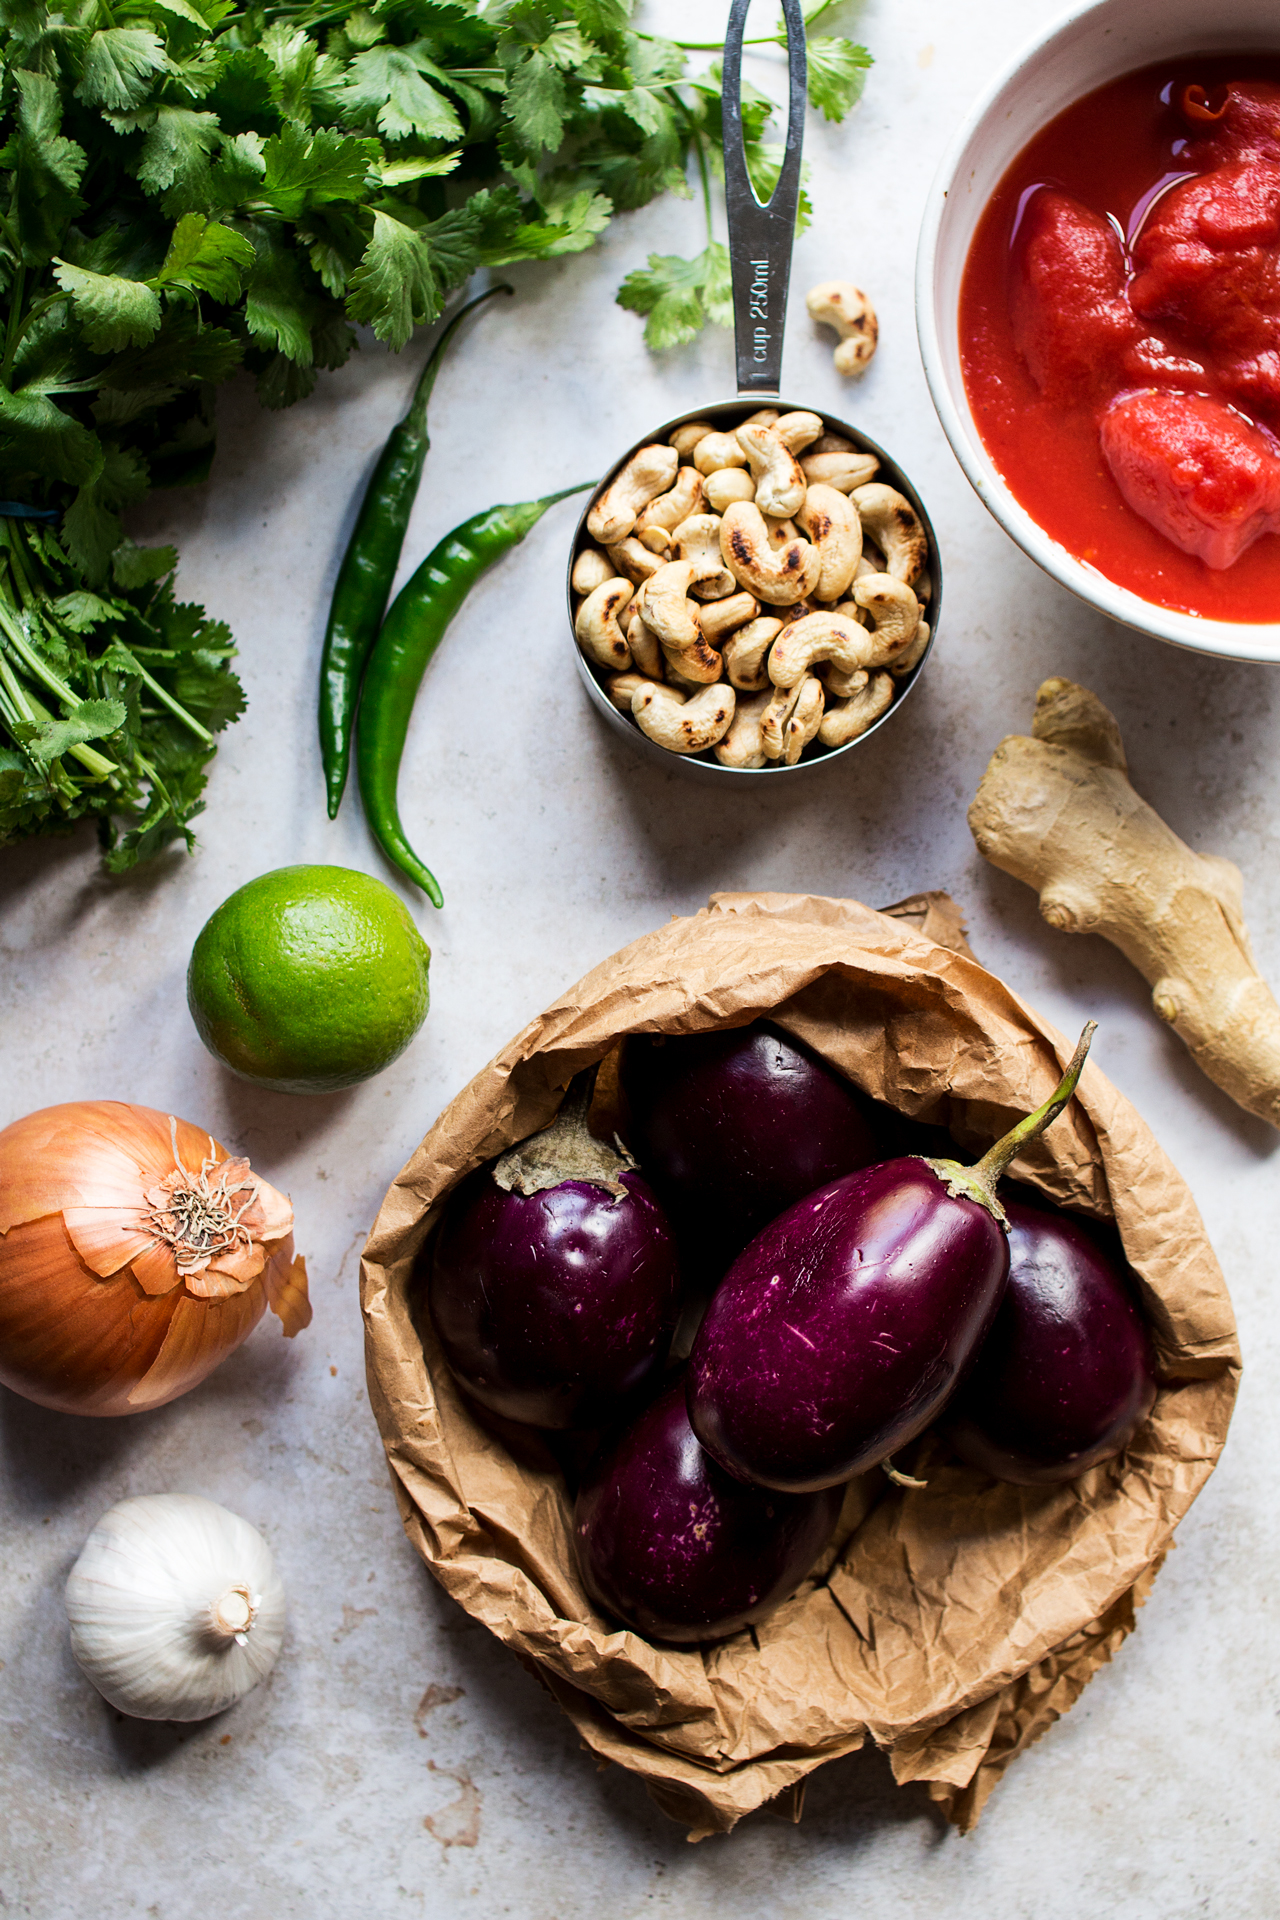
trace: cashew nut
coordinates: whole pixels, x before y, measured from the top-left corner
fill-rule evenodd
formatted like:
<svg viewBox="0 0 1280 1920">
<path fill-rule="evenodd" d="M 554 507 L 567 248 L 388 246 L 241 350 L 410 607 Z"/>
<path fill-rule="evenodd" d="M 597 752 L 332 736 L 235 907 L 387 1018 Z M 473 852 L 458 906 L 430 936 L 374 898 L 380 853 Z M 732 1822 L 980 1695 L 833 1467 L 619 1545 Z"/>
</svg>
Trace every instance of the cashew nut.
<svg viewBox="0 0 1280 1920">
<path fill-rule="evenodd" d="M 641 687 L 652 683 L 641 673 L 632 671 L 611 674 L 606 677 L 605 685 L 608 696 L 614 706 L 623 714 L 630 714 L 633 694 Z"/>
<path fill-rule="evenodd" d="M 701 610 L 701 626 L 704 637 L 714 646 L 721 646 L 732 633 L 754 619 L 760 612 L 760 603 L 752 594 L 740 592 L 703 606 Z"/>
<path fill-rule="evenodd" d="M 794 686 L 817 664 L 831 661 L 839 672 L 852 673 L 870 664 L 869 656 L 875 651 L 875 637 L 836 611 L 819 611 L 785 627 L 775 640 L 768 662 L 769 677 L 780 689 Z"/>
<path fill-rule="evenodd" d="M 634 666 L 647 677 L 656 681 L 663 680 L 663 654 L 657 637 L 636 608 L 626 628 L 626 635 Z"/>
<path fill-rule="evenodd" d="M 816 441 L 823 433 L 823 422 L 819 416 L 807 411 L 793 411 L 776 419 L 773 430 L 790 452 L 797 455 Z"/>
<path fill-rule="evenodd" d="M 842 671 L 832 663 L 828 663 L 820 669 L 829 698 L 836 699 L 849 698 L 866 686 L 870 678 L 869 672 L 862 668 L 849 672 Z"/>
<path fill-rule="evenodd" d="M 670 488 L 675 479 L 680 459 L 674 448 L 653 444 L 640 448 L 613 479 L 593 505 L 587 518 L 587 528 L 592 537 L 607 547 L 618 543 L 631 533 L 640 510 L 654 497 Z"/>
<path fill-rule="evenodd" d="M 902 655 L 917 633 L 920 615 L 919 605 L 910 587 L 886 573 L 870 574 L 855 580 L 852 593 L 856 604 L 868 613 L 873 624 L 871 649 L 859 663 L 870 667 L 889 666 Z"/>
<path fill-rule="evenodd" d="M 606 580 L 581 603 L 575 618 L 575 634 L 584 653 L 598 666 L 615 671 L 629 669 L 633 663 L 627 639 L 620 629 L 618 615 L 631 599 L 633 590 L 630 581 L 612 577 Z"/>
<path fill-rule="evenodd" d="M 847 437 L 838 433 L 826 431 L 808 448 L 809 454 L 816 454 L 838 452 L 850 452 L 855 450 L 854 443 Z"/>
<path fill-rule="evenodd" d="M 688 700 L 674 688 L 647 684 L 634 692 L 631 711 L 642 731 L 659 745 L 678 753 L 697 753 L 716 744 L 727 732 L 734 716 L 736 697 L 732 688 L 726 685 L 708 686 Z"/>
<path fill-rule="evenodd" d="M 798 762 L 805 748 L 818 733 L 824 710 L 825 694 L 821 681 L 811 676 L 802 683 L 797 700 L 782 730 L 784 764 L 791 766 Z"/>
<path fill-rule="evenodd" d="M 790 541 L 800 537 L 800 529 L 792 518 L 777 518 L 765 515 L 770 547 L 776 552 Z"/>
<path fill-rule="evenodd" d="M 744 467 L 747 463 L 747 458 L 734 433 L 713 431 L 700 439 L 694 450 L 694 463 L 700 473 L 705 476 L 727 467 Z"/>
<path fill-rule="evenodd" d="M 731 684 L 741 691 L 757 691 L 768 688 L 771 684 L 765 663 L 769 648 L 783 627 L 783 621 L 771 616 L 763 616 L 752 620 L 729 636 L 721 650 L 727 676 Z"/>
<path fill-rule="evenodd" d="M 704 685 L 718 682 L 724 674 L 722 655 L 700 635 L 690 647 L 683 649 L 663 646 L 662 651 L 667 670 L 667 678 L 678 684 Z"/>
<path fill-rule="evenodd" d="M 737 701 L 733 720 L 727 733 L 715 749 L 716 758 L 722 765 L 742 769 L 759 769 L 768 765 L 761 739 L 762 722 L 771 697 L 770 692 L 762 692 Z"/>
<path fill-rule="evenodd" d="M 860 736 L 886 711 L 893 699 L 893 681 L 889 673 L 876 673 L 864 687 L 845 700 L 827 709 L 818 728 L 818 736 L 822 744 L 828 747 L 839 747 Z"/>
<path fill-rule="evenodd" d="M 615 569 L 603 554 L 594 548 L 588 547 L 582 550 L 575 560 L 571 575 L 571 586 L 574 592 L 585 596 L 590 594 L 605 581 L 616 577 Z"/>
<path fill-rule="evenodd" d="M 696 607 L 691 604 L 688 595 L 696 570 L 693 561 L 677 560 L 663 564 L 644 585 L 636 599 L 639 615 L 665 646 L 681 652 L 694 646 L 701 637 L 701 625 Z"/>
<path fill-rule="evenodd" d="M 931 630 L 928 622 L 921 618 L 914 638 L 907 646 L 890 664 L 889 670 L 895 679 L 903 678 L 918 666 L 927 648 L 931 635 Z"/>
<path fill-rule="evenodd" d="M 703 486 L 706 503 L 714 512 L 721 513 L 735 500 L 755 500 L 755 483 L 747 471 L 741 468 L 723 468 L 707 476 Z"/>
<path fill-rule="evenodd" d="M 818 688 L 817 711 L 820 716 L 822 709 L 822 688 L 815 676 L 807 675 L 791 688 L 776 687 L 764 711 L 761 726 L 762 749 L 768 760 L 782 759 L 788 746 L 787 729 L 804 701 L 804 717 L 801 723 L 801 733 L 812 719 L 815 696 L 808 690 L 811 685 Z M 804 743 L 796 752 L 797 759 Z"/>
<path fill-rule="evenodd" d="M 619 574 L 626 574 L 636 585 L 648 579 L 665 562 L 645 547 L 633 535 L 607 549 L 609 560 Z"/>
<path fill-rule="evenodd" d="M 848 376 L 863 374 L 875 352 L 878 340 L 878 324 L 875 312 L 865 294 L 850 282 L 829 281 L 812 288 L 806 296 L 806 305 L 811 316 L 820 323 L 830 325 L 840 337 L 834 352 L 834 362 L 837 372 Z"/>
<path fill-rule="evenodd" d="M 750 466 L 755 483 L 755 502 L 764 513 L 776 518 L 787 518 L 796 511 L 803 500 L 806 486 L 804 475 L 794 455 L 782 440 L 774 427 L 743 425 L 737 429 L 737 440 Z"/>
<path fill-rule="evenodd" d="M 678 457 L 682 462 L 690 460 L 699 441 L 715 430 L 712 422 L 698 418 L 677 427 L 669 437 L 668 445 L 676 449 Z"/>
<path fill-rule="evenodd" d="M 852 449 L 827 449 L 818 444 L 801 459 L 801 466 L 808 483 L 829 485 L 846 494 L 871 481 L 880 467 L 875 456 Z"/>
<path fill-rule="evenodd" d="M 772 426 L 780 419 L 779 409 L 766 407 L 758 410 L 737 424 L 755 426 Z"/>
<path fill-rule="evenodd" d="M 700 510 L 703 489 L 701 477 L 692 466 L 682 466 L 678 471 L 675 483 L 667 492 L 650 501 L 637 518 L 634 534 L 646 548 L 665 557 L 669 555 L 671 533 L 681 522 Z"/>
<path fill-rule="evenodd" d="M 720 536 L 722 558 L 740 585 L 771 605 L 788 606 L 813 592 L 821 571 L 821 556 L 809 542 L 797 539 L 775 552 L 770 548 L 767 526 L 760 508 L 754 502 L 732 502 L 721 519 Z"/>
<path fill-rule="evenodd" d="M 716 514 L 694 514 L 675 527 L 672 538 L 676 553 L 680 559 L 692 561 L 694 568 L 692 592 L 698 600 L 715 601 L 733 594 L 736 584 L 734 577 L 724 566 L 719 546 L 720 520 Z"/>
<path fill-rule="evenodd" d="M 866 533 L 884 554 L 886 573 L 909 585 L 918 577 L 928 557 L 928 544 L 921 522 L 909 501 L 900 493 L 882 482 L 858 487 L 850 494 Z"/>
<path fill-rule="evenodd" d="M 862 548 L 862 527 L 859 514 L 846 496 L 833 487 L 817 484 L 809 487 L 797 515 L 800 525 L 821 555 L 822 569 L 815 591 L 817 599 L 829 602 L 837 601 L 853 581 Z"/>
</svg>

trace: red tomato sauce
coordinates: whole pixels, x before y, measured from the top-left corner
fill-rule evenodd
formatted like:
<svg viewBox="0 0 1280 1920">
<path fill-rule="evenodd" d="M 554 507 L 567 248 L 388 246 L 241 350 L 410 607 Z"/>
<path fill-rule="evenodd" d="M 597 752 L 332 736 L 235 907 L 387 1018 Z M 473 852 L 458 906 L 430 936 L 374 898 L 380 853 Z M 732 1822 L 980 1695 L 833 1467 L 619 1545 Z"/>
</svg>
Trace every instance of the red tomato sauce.
<svg viewBox="0 0 1280 1920">
<path fill-rule="evenodd" d="M 985 447 L 1014 495 L 1047 535 L 1108 579 L 1157 605 L 1227 622 L 1280 622 L 1280 530 L 1264 532 L 1231 557 L 1253 526 L 1280 527 L 1280 247 L 1280 113 L 1273 117 L 1277 160 L 1234 151 L 1209 118 L 1229 82 L 1280 87 L 1280 56 L 1190 56 L 1128 74 L 1076 102 L 1036 136 L 1005 175 L 978 223 L 964 272 L 959 313 L 961 357 L 968 398 Z M 1186 239 L 1212 230 L 1223 205 L 1233 251 L 1198 279 L 1186 263 Z M 1201 88 L 1207 112 L 1187 118 L 1186 88 Z M 1184 504 L 1194 480 L 1195 512 Z M 1194 183 L 1213 171 L 1213 188 Z"/>
</svg>

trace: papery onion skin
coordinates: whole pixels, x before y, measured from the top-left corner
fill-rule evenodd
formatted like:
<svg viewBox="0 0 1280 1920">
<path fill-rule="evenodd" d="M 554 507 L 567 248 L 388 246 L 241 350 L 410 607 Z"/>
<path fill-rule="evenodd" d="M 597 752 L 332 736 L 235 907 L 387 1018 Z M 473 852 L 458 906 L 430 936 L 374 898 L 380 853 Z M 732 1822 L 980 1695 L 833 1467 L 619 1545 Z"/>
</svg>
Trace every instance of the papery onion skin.
<svg viewBox="0 0 1280 1920">
<path fill-rule="evenodd" d="M 30 1400 L 57 1411 L 102 1416 L 132 1413 L 166 1404 L 197 1385 L 248 1336 L 270 1303 L 291 1335 L 309 1320 L 304 1265 L 294 1257 L 291 1210 L 283 1197 L 252 1175 L 256 1191 L 237 1195 L 237 1208 L 251 1200 L 272 1236 L 250 1242 L 264 1262 L 253 1276 L 219 1269 L 216 1258 L 200 1273 L 157 1275 L 163 1245 L 137 1223 L 147 1219 L 146 1193 L 175 1168 L 174 1144 L 187 1170 L 230 1163 L 232 1157 L 203 1130 L 152 1109 L 116 1102 L 71 1102 L 26 1116 L 0 1132 L 0 1381 Z M 117 1231 L 126 1256 L 148 1244 L 147 1285 L 143 1287 L 126 1258 L 113 1273 L 95 1273 L 72 1240 L 63 1209 L 82 1223 L 96 1223 L 89 1255 L 101 1266 L 112 1262 L 93 1250 Z M 228 1267 L 256 1265 L 258 1256 L 240 1247 Z"/>
</svg>

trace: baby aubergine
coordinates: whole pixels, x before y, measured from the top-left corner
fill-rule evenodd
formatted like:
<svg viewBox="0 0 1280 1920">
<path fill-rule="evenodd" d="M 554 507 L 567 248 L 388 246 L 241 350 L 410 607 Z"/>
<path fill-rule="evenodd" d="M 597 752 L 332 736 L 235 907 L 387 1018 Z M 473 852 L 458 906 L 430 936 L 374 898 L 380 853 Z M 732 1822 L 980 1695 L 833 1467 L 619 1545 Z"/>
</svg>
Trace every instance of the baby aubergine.
<svg viewBox="0 0 1280 1920">
<path fill-rule="evenodd" d="M 574 1541 L 583 1582 L 598 1607 L 650 1638 L 680 1644 L 713 1642 L 761 1620 L 801 1583 L 828 1538 L 841 1510 L 841 1490 L 809 1495 L 778 1494 L 745 1485 L 721 1471 L 699 1445 L 689 1425 L 682 1382 L 649 1407 L 615 1445 L 600 1456 L 583 1480 L 574 1509 Z"/>
<path fill-rule="evenodd" d="M 846 1176 L 809 1195 L 768 1226 L 734 1263 L 713 1297 L 692 1347 L 686 1379 L 690 1424 L 704 1447 L 726 1471 L 760 1486 L 798 1493 L 830 1487 L 885 1460 L 935 1420 L 988 1331 L 1008 1279 L 1008 1232 L 995 1187 L 1015 1154 L 1059 1115 L 1074 1093 L 1095 1026 L 1089 1022 L 1064 1077 L 1048 1102 L 1020 1122 L 971 1169 L 946 1160 L 904 1157 Z"/>
<path fill-rule="evenodd" d="M 804 1195 L 844 1174 L 873 1163 L 894 1149 L 881 1138 L 874 1103 L 800 1044 L 763 1022 L 744 1027 L 682 1036 L 632 1035 L 621 1053 L 620 1081 L 629 1114 L 630 1141 L 696 1259 L 717 1277 L 764 1225 Z"/>
<path fill-rule="evenodd" d="M 1123 1260 L 1106 1252 L 1101 1236 L 1056 1209 L 1006 1198 L 1010 1248 L 1010 1281 L 989 1333 L 947 1413 L 947 1436 L 965 1462 L 1002 1480 L 1024 1485 L 1060 1483 L 1121 1452 L 1151 1411 L 1157 1390 L 1150 1339 L 1126 1278 Z"/>
<path fill-rule="evenodd" d="M 663 1209 L 632 1161 L 591 1136 L 587 1124 L 595 1069 L 574 1080 L 552 1125 L 465 1180 L 450 1199 L 433 1251 L 427 1289 L 430 1313 L 451 1369 L 471 1398 L 502 1417 L 549 1430 L 596 1425 L 617 1418 L 619 1401 L 647 1385 L 665 1361 L 678 1310 L 679 1272 L 674 1240 Z"/>
</svg>

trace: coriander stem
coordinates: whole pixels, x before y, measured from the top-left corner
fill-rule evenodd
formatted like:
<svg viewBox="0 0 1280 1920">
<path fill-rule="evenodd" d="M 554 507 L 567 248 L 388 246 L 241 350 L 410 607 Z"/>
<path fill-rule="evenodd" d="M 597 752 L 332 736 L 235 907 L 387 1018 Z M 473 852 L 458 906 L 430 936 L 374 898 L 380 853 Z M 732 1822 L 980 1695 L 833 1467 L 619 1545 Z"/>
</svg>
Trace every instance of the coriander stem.
<svg viewBox="0 0 1280 1920">
<path fill-rule="evenodd" d="M 714 234 L 710 185 L 704 141 L 701 132 L 694 135 L 694 149 L 700 174 L 706 219 L 708 246 L 714 243 Z"/>
<path fill-rule="evenodd" d="M 126 650 L 142 680 L 152 692 L 202 743 L 211 747 L 215 745 L 214 736 L 183 707 L 141 664 L 130 650 Z"/>
</svg>

